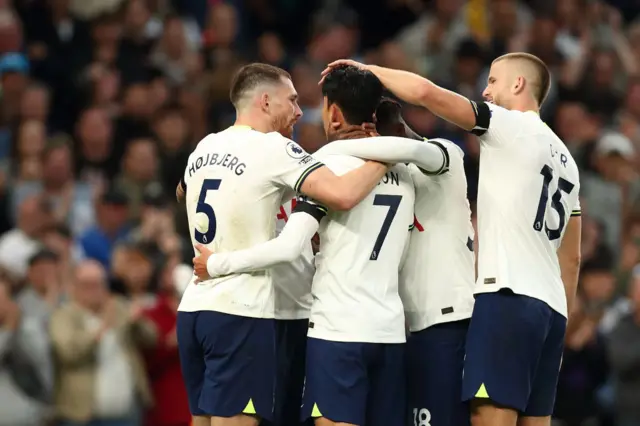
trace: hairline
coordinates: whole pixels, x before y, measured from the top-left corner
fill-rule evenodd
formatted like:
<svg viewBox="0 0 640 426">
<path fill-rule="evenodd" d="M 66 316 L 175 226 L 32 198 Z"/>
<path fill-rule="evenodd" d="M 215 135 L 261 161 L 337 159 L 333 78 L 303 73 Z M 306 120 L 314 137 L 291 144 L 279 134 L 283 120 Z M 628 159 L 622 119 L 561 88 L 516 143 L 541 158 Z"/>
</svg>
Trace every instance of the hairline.
<svg viewBox="0 0 640 426">
<path fill-rule="evenodd" d="M 534 98 L 540 107 L 542 105 L 548 96 L 551 84 L 551 73 L 547 65 L 541 59 L 534 55 L 524 52 L 512 52 L 500 56 L 493 60 L 491 66 L 502 61 L 511 60 L 522 60 L 526 61 L 530 64 L 533 64 L 537 71 L 542 70 L 543 74 L 538 73 L 539 83 L 542 91 L 543 77 L 547 77 L 548 81 L 543 93 L 541 95 L 541 99 L 534 95 Z"/>
<path fill-rule="evenodd" d="M 256 96 L 256 92 L 260 91 L 259 89 L 268 87 L 270 88 L 274 88 L 280 85 L 286 85 L 287 80 L 288 81 L 292 82 L 292 78 L 288 76 L 284 75 L 279 75 L 278 81 L 272 80 L 264 80 L 258 83 L 252 88 L 248 90 L 243 91 L 243 94 L 238 97 L 234 106 L 238 110 L 246 108 L 246 104 L 247 100 L 252 99 Z"/>
</svg>

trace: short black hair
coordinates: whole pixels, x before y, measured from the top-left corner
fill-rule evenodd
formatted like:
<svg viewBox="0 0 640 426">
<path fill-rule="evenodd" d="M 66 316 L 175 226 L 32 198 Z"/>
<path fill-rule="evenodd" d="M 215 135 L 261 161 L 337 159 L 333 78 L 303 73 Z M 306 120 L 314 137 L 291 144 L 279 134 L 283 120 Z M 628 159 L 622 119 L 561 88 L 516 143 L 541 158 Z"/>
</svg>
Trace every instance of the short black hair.
<svg viewBox="0 0 640 426">
<path fill-rule="evenodd" d="M 376 124 L 384 126 L 384 125 L 401 122 L 402 118 L 401 113 L 402 108 L 401 104 L 393 99 L 387 97 L 383 97 L 380 102 L 376 110 Z"/>
<path fill-rule="evenodd" d="M 237 71 L 232 80 L 230 91 L 230 99 L 233 105 L 237 108 L 240 100 L 246 92 L 253 89 L 261 84 L 268 83 L 279 83 L 283 79 L 287 79 L 291 80 L 290 74 L 283 69 L 268 64 L 260 63 L 253 63 L 244 66 Z"/>
<path fill-rule="evenodd" d="M 342 66 L 332 69 L 326 76 L 322 88 L 322 93 L 327 99 L 329 105 L 336 104 L 341 110 L 347 122 L 351 124 L 359 124 L 373 121 L 375 112 L 383 93 L 383 86 L 379 79 L 370 71 L 362 70 L 353 66 Z"/>
</svg>

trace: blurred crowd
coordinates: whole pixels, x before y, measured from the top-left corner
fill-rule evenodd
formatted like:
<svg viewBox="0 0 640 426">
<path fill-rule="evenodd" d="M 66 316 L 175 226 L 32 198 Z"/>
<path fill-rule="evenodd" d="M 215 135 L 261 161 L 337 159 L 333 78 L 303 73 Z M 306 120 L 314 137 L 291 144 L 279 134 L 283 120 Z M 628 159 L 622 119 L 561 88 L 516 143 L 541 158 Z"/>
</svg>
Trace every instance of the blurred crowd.
<svg viewBox="0 0 640 426">
<path fill-rule="evenodd" d="M 304 115 L 296 127 L 295 139 L 312 152 L 324 143 L 318 73 L 330 60 L 345 57 L 416 72 L 476 100 L 481 94 L 491 59 L 508 51 L 530 51 L 545 60 L 554 73 L 552 92 L 541 114 L 571 150 L 581 168 L 583 220 L 583 262 L 578 301 L 568 330 L 555 414 L 558 425 L 640 425 L 640 52 L 640 8 L 634 0 L 551 0 L 545 1 L 473 0 L 0 0 L 0 426 L 39 426 L 56 421 L 65 425 L 154 426 L 186 426 L 190 420 L 176 351 L 175 314 L 181 287 L 188 281 L 192 252 L 185 214 L 172 197 L 192 147 L 207 133 L 218 131 L 233 123 L 234 111 L 228 100 L 228 86 L 235 69 L 254 60 L 280 66 L 292 72 Z M 476 140 L 421 109 L 406 105 L 403 110 L 406 119 L 421 135 L 450 138 L 464 149 L 471 204 L 476 198 L 479 146 Z"/>
</svg>

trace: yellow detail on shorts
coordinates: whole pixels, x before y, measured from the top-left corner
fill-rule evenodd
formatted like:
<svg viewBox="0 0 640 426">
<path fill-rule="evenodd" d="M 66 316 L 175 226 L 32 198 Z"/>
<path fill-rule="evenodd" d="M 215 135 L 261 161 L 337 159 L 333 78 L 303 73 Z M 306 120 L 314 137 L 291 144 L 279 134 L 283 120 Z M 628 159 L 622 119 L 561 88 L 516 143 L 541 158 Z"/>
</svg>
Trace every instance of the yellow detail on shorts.
<svg viewBox="0 0 640 426">
<path fill-rule="evenodd" d="M 314 403 L 311 415 L 311 417 L 317 418 L 315 417 L 323 417 L 323 416 L 320 411 L 316 403 Z"/>
<path fill-rule="evenodd" d="M 242 412 L 245 414 L 256 414 L 256 411 L 251 398 Z"/>
<path fill-rule="evenodd" d="M 487 399 L 490 398 L 487 391 L 485 386 L 483 382 L 480 386 L 479 390 L 476 392 L 475 397 L 476 398 L 483 398 Z"/>
</svg>

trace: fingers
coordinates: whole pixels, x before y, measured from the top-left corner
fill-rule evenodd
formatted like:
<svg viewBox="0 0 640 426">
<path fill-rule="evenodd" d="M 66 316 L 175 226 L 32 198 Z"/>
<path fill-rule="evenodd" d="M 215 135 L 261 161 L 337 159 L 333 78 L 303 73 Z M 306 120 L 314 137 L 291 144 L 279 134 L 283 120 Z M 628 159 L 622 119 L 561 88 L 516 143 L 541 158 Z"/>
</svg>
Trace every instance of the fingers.
<svg viewBox="0 0 640 426">
<path fill-rule="evenodd" d="M 196 244 L 195 248 L 199 253 L 203 253 L 207 248 L 202 244 L 198 243 L 199 244 Z"/>
</svg>

